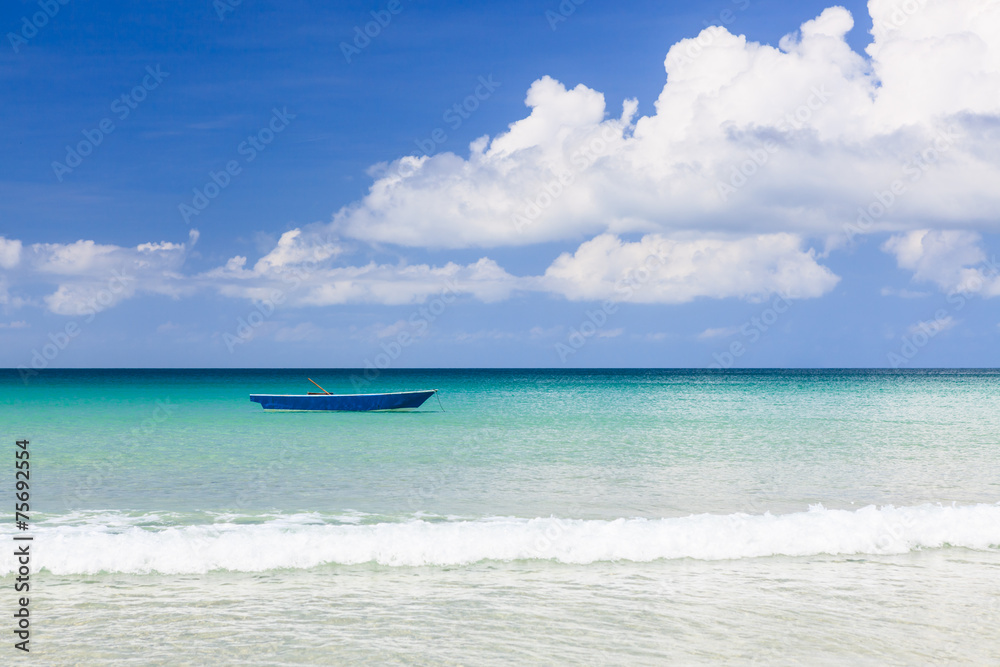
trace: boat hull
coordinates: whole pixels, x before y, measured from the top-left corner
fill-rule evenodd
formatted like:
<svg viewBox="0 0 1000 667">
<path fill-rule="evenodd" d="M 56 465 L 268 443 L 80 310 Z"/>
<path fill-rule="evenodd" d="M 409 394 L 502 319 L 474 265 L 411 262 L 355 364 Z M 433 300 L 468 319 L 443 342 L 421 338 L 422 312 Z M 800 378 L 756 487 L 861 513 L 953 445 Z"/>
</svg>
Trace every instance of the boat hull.
<svg viewBox="0 0 1000 667">
<path fill-rule="evenodd" d="M 329 394 L 283 395 L 266 394 L 250 395 L 250 400 L 259 404 L 266 410 L 333 411 L 370 411 L 412 409 L 419 407 L 438 390 L 423 391 L 370 394 L 347 394 L 343 395 Z"/>
</svg>

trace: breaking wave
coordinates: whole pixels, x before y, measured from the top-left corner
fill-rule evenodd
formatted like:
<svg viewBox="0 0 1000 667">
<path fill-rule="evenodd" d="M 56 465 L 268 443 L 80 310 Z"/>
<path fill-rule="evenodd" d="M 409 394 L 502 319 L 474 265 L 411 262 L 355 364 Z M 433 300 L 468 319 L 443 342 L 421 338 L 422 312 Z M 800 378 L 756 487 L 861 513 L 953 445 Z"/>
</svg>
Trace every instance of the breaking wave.
<svg viewBox="0 0 1000 667">
<path fill-rule="evenodd" d="M 712 560 L 790 556 L 870 554 L 900 554 L 915 550 L 948 547 L 995 550 L 1000 544 L 1000 504 L 949 506 L 927 504 L 913 507 L 867 507 L 853 511 L 811 507 L 808 511 L 782 515 L 694 515 L 681 518 L 594 520 L 554 518 L 485 518 L 472 520 L 413 518 L 405 520 L 367 522 L 357 516 L 324 517 L 316 514 L 279 515 L 264 519 L 234 515 L 215 516 L 211 522 L 184 523 L 159 515 L 132 515 L 110 512 L 51 517 L 33 526 L 32 567 L 58 574 L 131 573 L 201 573 L 216 570 L 252 572 L 280 569 L 302 569 L 331 564 L 375 563 L 387 566 L 435 566 L 473 564 L 480 561 L 549 560 L 573 565 L 609 561 L 647 562 L 662 559 Z M 13 558 L 0 560 L 0 576 L 13 573 Z M 0 538 L 9 544 L 13 526 L 8 520 L 0 530 Z"/>
</svg>

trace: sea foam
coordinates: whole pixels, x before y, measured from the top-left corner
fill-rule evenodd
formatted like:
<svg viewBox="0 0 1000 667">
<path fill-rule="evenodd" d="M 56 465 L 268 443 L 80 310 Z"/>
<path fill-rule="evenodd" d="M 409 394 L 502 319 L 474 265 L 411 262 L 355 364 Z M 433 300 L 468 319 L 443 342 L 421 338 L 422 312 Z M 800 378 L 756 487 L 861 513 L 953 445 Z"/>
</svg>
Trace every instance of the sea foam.
<svg viewBox="0 0 1000 667">
<path fill-rule="evenodd" d="M 33 566 L 56 574 L 131 573 L 201 573 L 216 570 L 255 572 L 277 569 L 303 569 L 328 564 L 376 563 L 389 566 L 436 566 L 469 564 L 487 560 L 550 560 L 574 565 L 608 561 L 646 562 L 661 559 L 713 560 L 789 556 L 869 554 L 902 554 L 913 550 L 958 547 L 985 550 L 1000 547 L 1000 503 L 960 506 L 927 504 L 913 507 L 871 506 L 853 511 L 811 507 L 808 511 L 781 515 L 694 515 L 682 518 L 597 520 L 499 517 L 470 520 L 409 519 L 397 522 L 350 523 L 317 515 L 285 515 L 250 524 L 228 514 L 212 523 L 171 525 L 155 515 L 129 516 L 113 512 L 71 519 L 56 516 L 33 527 Z M 0 576 L 12 574 L 12 558 L 0 560 Z M 0 539 L 10 542 L 10 527 L 0 528 Z"/>
</svg>

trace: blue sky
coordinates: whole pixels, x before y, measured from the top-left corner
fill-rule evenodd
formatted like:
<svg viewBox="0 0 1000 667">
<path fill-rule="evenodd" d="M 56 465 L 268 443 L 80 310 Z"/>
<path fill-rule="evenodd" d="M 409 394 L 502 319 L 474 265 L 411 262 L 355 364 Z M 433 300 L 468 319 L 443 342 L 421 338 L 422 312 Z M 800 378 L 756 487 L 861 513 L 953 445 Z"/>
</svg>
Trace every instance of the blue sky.
<svg viewBox="0 0 1000 667">
<path fill-rule="evenodd" d="M 11 367 L 386 366 L 913 367 L 998 365 L 1000 280 L 988 260 L 996 249 L 1000 164 L 1000 43 L 995 2 L 915 0 L 903 11 L 890 3 L 736 2 L 420 2 L 268 3 L 260 2 L 80 3 L 10 2 L 0 11 L 3 143 L 0 188 L 0 365 Z M 859 223 L 858 208 L 877 214 Z"/>
</svg>

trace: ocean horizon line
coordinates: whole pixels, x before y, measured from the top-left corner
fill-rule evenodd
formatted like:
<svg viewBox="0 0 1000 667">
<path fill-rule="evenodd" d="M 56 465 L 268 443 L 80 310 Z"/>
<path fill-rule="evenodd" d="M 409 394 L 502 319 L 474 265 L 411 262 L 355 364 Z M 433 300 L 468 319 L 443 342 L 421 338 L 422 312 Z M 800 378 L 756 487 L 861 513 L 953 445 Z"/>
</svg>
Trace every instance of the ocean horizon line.
<svg viewBox="0 0 1000 667">
<path fill-rule="evenodd" d="M 752 371 L 874 371 L 894 373 L 904 373 L 918 371 L 981 371 L 1000 370 L 997 366 L 946 366 L 903 368 L 852 366 L 823 367 L 795 366 L 773 367 L 769 366 L 729 368 L 654 366 L 600 366 L 590 367 L 518 366 L 477 366 L 473 367 L 457 366 L 378 368 L 379 373 L 387 373 L 411 371 L 547 371 L 570 372 L 603 371 L 681 371 L 685 372 L 736 373 Z M 83 367 L 32 368 L 38 373 L 50 371 L 102 371 L 125 370 L 162 371 L 226 371 L 249 370 L 284 371 L 315 370 L 334 371 L 366 371 L 366 367 L 281 366 L 214 367 L 210 366 L 158 366 L 152 367 L 130 366 Z M 7 367 L 0 370 L 14 372 L 25 369 Z"/>
</svg>

